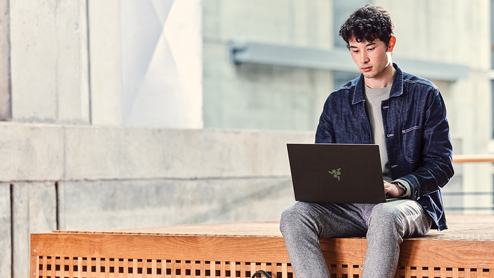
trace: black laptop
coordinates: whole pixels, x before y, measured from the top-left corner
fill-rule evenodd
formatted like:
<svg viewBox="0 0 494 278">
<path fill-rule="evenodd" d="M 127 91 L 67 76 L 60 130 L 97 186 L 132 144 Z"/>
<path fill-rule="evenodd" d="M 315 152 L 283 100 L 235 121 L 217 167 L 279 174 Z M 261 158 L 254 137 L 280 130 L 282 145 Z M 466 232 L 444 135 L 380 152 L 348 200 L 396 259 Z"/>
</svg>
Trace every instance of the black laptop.
<svg viewBox="0 0 494 278">
<path fill-rule="evenodd" d="M 315 202 L 352 203 L 375 203 L 386 202 L 386 197 L 384 191 L 382 171 L 378 145 L 366 144 L 361 145 L 355 144 L 287 144 L 290 165 L 295 197 L 296 201 Z"/>
</svg>

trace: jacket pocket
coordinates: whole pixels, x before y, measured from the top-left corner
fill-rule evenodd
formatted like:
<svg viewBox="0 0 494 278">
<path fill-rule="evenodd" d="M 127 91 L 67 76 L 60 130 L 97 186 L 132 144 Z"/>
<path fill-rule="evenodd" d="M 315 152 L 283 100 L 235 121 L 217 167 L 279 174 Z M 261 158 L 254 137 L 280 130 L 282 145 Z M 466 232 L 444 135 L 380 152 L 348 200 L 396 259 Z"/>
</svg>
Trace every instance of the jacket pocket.
<svg viewBox="0 0 494 278">
<path fill-rule="evenodd" d="M 421 148 L 421 140 L 422 136 L 423 128 L 422 126 L 415 126 L 402 130 L 403 142 L 403 150 L 405 158 L 408 162 L 413 163 L 418 162 L 420 156 Z"/>
</svg>

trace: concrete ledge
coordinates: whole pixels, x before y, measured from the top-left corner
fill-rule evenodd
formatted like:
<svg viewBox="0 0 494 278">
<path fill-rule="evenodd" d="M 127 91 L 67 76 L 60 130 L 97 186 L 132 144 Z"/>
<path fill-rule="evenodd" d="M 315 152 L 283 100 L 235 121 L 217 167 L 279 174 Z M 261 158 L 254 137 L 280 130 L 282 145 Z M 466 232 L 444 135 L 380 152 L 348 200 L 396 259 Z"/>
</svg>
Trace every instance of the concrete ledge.
<svg viewBox="0 0 494 278">
<path fill-rule="evenodd" d="M 63 129 L 58 126 L 42 125 L 35 125 L 15 123 L 0 123 L 0 132 L 2 135 L 0 139 L 0 155 L 2 158 L 2 163 L 0 163 L 0 179 L 7 182 L 18 181 L 36 181 L 57 180 L 64 176 L 64 150 Z"/>
<path fill-rule="evenodd" d="M 0 154 L 6 163 L 0 164 L 0 181 L 62 181 L 87 180 L 191 178 L 250 177 L 289 177 L 289 167 L 286 149 L 287 142 L 306 143 L 313 142 L 314 135 L 310 132 L 239 131 L 225 130 L 176 130 L 50 125 L 10 123 L 0 123 Z"/>
</svg>

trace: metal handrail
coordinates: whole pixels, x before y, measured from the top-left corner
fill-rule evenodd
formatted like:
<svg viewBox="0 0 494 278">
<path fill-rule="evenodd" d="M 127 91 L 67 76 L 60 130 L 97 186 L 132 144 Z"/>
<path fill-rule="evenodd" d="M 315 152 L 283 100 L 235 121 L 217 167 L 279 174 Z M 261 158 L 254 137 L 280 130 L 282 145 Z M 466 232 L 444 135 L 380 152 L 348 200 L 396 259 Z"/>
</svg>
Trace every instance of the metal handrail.
<svg viewBox="0 0 494 278">
<path fill-rule="evenodd" d="M 475 211 L 482 210 L 494 210 L 494 207 L 445 207 L 445 210 L 471 210 Z"/>
<path fill-rule="evenodd" d="M 489 162 L 494 163 L 494 154 L 477 154 L 473 155 L 453 155 L 453 163 L 466 163 L 475 162 L 473 163 Z M 494 195 L 494 190 L 489 192 L 442 192 L 442 196 L 454 196 L 475 195 L 479 196 L 482 195 Z M 445 207 L 445 210 L 494 210 L 494 206 L 492 207 Z"/>
<path fill-rule="evenodd" d="M 455 196 L 474 195 L 478 195 L 476 196 L 483 195 L 494 195 L 494 191 L 490 191 L 488 192 L 442 192 L 441 194 L 444 196 Z M 494 206 L 490 207 L 445 207 L 445 210 L 471 210 L 475 211 L 482 210 L 494 210 Z"/>
<path fill-rule="evenodd" d="M 440 193 L 444 196 L 450 196 L 467 195 L 494 195 L 494 191 L 490 191 L 486 192 L 442 192 Z"/>
</svg>

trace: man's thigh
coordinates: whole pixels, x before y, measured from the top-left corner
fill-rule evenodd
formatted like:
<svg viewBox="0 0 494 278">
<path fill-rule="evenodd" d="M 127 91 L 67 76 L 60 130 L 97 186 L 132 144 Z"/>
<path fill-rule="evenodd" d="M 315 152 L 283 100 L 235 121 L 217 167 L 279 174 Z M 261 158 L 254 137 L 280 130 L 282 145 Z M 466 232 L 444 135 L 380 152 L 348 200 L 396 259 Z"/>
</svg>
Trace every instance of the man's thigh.
<svg viewBox="0 0 494 278">
<path fill-rule="evenodd" d="M 282 221 L 290 223 L 294 225 L 301 225 L 309 227 L 315 231 L 319 238 L 350 237 L 361 236 L 365 236 L 367 228 L 365 219 L 362 215 L 362 212 L 358 204 L 345 204 L 323 203 L 297 202 L 290 207 L 288 207 L 283 214 Z"/>
<path fill-rule="evenodd" d="M 384 203 L 381 203 L 371 207 L 368 209 L 363 211 L 363 215 L 366 220 L 367 226 L 371 227 L 377 223 L 379 225 L 388 225 L 395 224 L 402 237 L 412 237 L 425 235 L 430 229 L 432 221 L 431 217 L 424 211 L 420 204 L 413 200 L 403 199 Z"/>
</svg>

